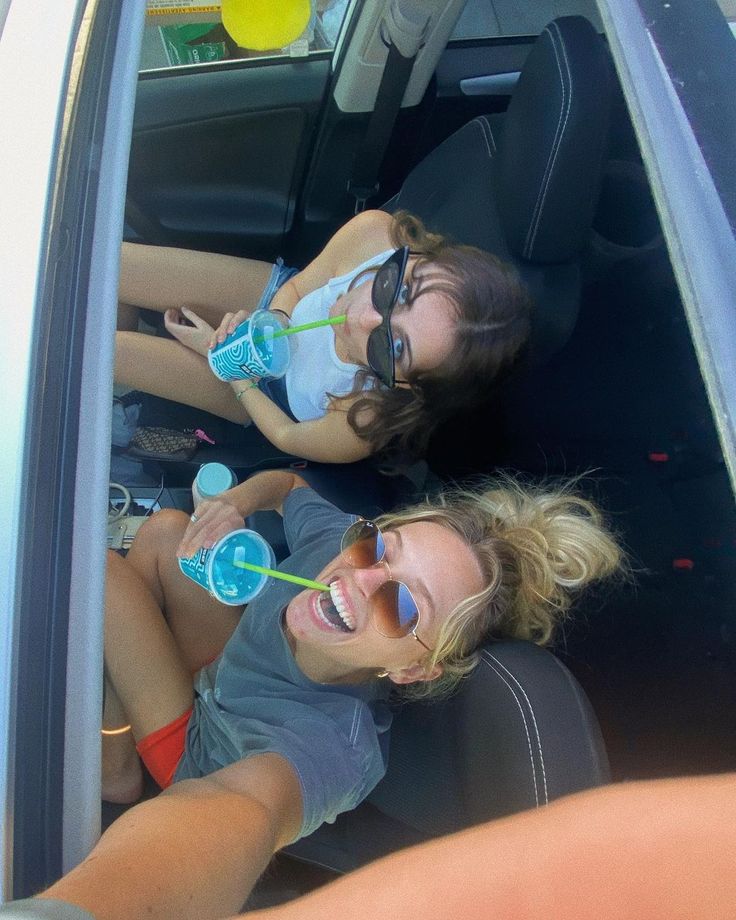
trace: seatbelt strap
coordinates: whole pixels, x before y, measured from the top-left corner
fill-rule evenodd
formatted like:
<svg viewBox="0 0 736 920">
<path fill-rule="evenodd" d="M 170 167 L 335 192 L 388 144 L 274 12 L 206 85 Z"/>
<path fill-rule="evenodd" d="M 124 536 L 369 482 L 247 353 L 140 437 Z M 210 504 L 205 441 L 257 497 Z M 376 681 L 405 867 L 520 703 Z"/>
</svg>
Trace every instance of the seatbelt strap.
<svg viewBox="0 0 736 920">
<path fill-rule="evenodd" d="M 378 175 L 412 70 L 416 57 L 421 45 L 430 17 L 416 2 L 393 0 L 386 17 L 381 24 L 381 35 L 388 48 L 388 54 L 372 111 L 361 148 L 356 152 L 351 176 L 347 185 L 348 190 L 356 199 L 355 214 L 363 210 L 368 199 L 376 195 L 379 190 Z"/>
</svg>

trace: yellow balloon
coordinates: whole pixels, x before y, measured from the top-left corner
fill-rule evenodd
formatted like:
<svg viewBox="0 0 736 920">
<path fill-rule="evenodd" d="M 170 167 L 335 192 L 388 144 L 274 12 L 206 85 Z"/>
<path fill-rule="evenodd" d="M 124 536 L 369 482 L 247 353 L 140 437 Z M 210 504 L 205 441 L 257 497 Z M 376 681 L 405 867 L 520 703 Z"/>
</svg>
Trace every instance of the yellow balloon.
<svg viewBox="0 0 736 920">
<path fill-rule="evenodd" d="M 301 35 L 310 20 L 310 0 L 222 0 L 221 6 L 222 20 L 225 29 L 239 47 L 261 51 L 284 48 Z"/>
</svg>

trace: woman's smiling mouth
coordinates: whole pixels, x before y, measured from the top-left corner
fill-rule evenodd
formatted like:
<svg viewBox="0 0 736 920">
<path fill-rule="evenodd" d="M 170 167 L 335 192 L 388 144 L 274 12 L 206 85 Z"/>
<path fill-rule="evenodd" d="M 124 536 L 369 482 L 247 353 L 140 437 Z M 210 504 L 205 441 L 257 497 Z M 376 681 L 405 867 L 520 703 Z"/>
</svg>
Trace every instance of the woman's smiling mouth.
<svg viewBox="0 0 736 920">
<path fill-rule="evenodd" d="M 345 632 L 353 632 L 355 628 L 355 618 L 348 608 L 341 590 L 339 580 L 331 583 L 329 592 L 323 591 L 316 596 L 315 603 L 315 610 L 321 620 L 332 628 L 339 629 Z"/>
</svg>

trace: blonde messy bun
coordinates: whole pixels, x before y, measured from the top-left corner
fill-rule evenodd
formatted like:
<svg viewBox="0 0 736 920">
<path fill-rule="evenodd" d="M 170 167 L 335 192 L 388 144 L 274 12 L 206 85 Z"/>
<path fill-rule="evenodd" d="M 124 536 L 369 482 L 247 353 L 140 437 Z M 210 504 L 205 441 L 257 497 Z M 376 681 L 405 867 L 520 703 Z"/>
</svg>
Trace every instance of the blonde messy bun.
<svg viewBox="0 0 736 920">
<path fill-rule="evenodd" d="M 477 664 L 477 646 L 487 638 L 519 638 L 547 645 L 577 594 L 586 586 L 624 568 L 623 552 L 604 522 L 602 514 L 592 502 L 572 491 L 574 484 L 531 486 L 507 476 L 469 490 L 453 490 L 398 514 L 388 515 L 378 522 L 389 529 L 418 521 L 432 521 L 455 531 L 475 552 L 488 585 L 482 592 L 466 599 L 445 621 L 431 660 L 443 664 L 443 677 L 426 685 L 414 684 L 408 690 L 415 696 L 433 695 L 448 691 Z"/>
</svg>

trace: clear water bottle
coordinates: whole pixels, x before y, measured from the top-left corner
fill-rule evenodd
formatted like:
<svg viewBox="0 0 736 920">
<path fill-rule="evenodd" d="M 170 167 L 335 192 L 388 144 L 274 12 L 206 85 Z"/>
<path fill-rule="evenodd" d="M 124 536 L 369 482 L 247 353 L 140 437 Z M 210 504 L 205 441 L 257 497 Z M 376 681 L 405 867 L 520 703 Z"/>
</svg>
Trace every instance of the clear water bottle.
<svg viewBox="0 0 736 920">
<path fill-rule="evenodd" d="M 198 506 L 201 501 L 212 498 L 221 493 L 237 485 L 237 479 L 233 471 L 225 465 L 217 462 L 211 462 L 202 465 L 199 470 L 192 485 L 192 492 L 194 507 Z"/>
</svg>

